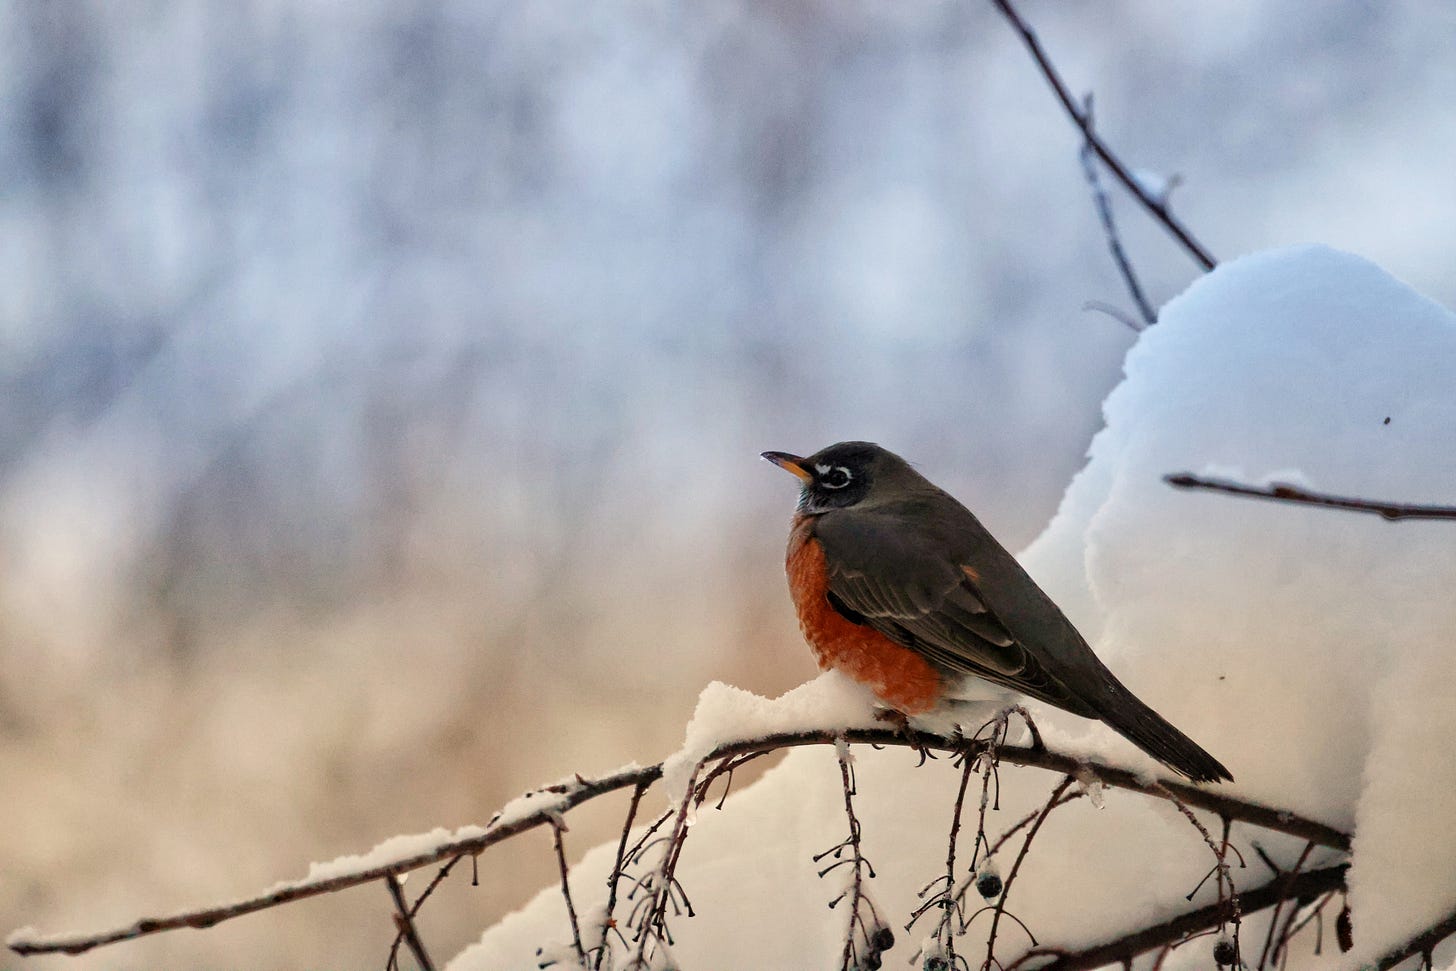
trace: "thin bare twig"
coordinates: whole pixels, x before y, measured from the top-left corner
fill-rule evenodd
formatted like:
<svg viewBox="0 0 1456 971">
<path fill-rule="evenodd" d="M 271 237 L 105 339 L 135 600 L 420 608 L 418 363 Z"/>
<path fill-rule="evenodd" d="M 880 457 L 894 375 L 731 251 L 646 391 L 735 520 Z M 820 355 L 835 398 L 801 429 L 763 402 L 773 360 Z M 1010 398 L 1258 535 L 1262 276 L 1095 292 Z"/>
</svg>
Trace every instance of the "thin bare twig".
<svg viewBox="0 0 1456 971">
<path fill-rule="evenodd" d="M 434 971 L 434 967 L 420 938 L 409 907 L 403 896 L 401 881 L 396 874 L 391 873 L 384 876 L 384 881 L 396 908 L 395 920 L 400 932 L 404 937 L 405 943 L 415 958 L 422 971 Z"/>
<path fill-rule="evenodd" d="M 1323 936 L 1323 927 L 1322 912 L 1335 895 L 1333 890 L 1323 895 L 1310 911 L 1283 935 L 1282 946 L 1286 954 L 1291 940 L 1303 931 L 1308 924 L 1318 920 L 1317 931 L 1317 937 L 1314 952 L 1317 956 L 1320 952 Z"/>
<path fill-rule="evenodd" d="M 562 895 L 564 899 L 573 940 L 573 946 L 579 965 L 585 965 L 586 954 L 583 948 L 578 919 L 569 884 L 569 869 L 566 859 L 562 835 L 566 828 L 564 821 L 557 817 L 552 823 L 553 846 L 558 865 Z"/>
<path fill-rule="evenodd" d="M 1003 884 L 1002 891 L 994 909 L 986 947 L 986 957 L 982 966 L 982 971 L 988 971 L 994 959 L 994 947 L 1000 920 L 1005 910 L 1005 903 L 1012 885 L 1027 854 L 1034 838 L 1049 814 L 1059 805 L 1065 804 L 1061 799 L 1062 794 L 1077 780 L 1069 774 L 1055 787 L 1028 831 L 1021 848 Z M 1036 944 L 1034 937 L 1031 945 Z"/>
<path fill-rule="evenodd" d="M 462 853 L 453 857 L 442 866 L 409 908 L 409 916 L 412 920 L 417 915 L 425 902 L 455 867 L 467 854 Z M 386 964 L 386 969 L 396 968 L 398 951 L 404 941 L 403 929 L 399 929 L 391 946 Z"/>
<path fill-rule="evenodd" d="M 967 887 L 977 879 L 977 866 L 982 848 L 991 846 L 985 830 L 988 808 L 999 809 L 1000 784 L 999 773 L 999 752 L 1009 736 L 1011 715 L 1019 715 L 1030 733 L 1032 750 L 1044 750 L 1044 742 L 1029 712 L 1022 705 L 1012 705 L 1003 709 L 977 729 L 957 756 L 961 769 L 961 777 L 954 804 L 948 844 L 945 872 L 928 883 L 918 894 L 924 902 L 913 911 L 905 930 L 911 930 L 919 919 L 935 907 L 940 909 L 940 919 L 932 936 L 937 952 L 928 956 L 925 967 L 952 971 L 967 966 L 964 958 L 955 953 L 955 937 L 964 934 L 973 917 L 994 908 L 990 905 L 981 908 L 969 917 L 965 916 L 964 901 Z M 955 864 L 964 804 L 971 774 L 979 769 L 982 780 L 976 830 L 968 876 L 960 887 L 956 886 Z M 993 881 L 982 894 L 988 899 L 1001 896 L 1004 890 L 999 877 L 987 876 Z M 1007 913 L 1010 918 L 1017 921 L 1034 941 L 1034 937 L 1015 915 Z M 989 860 L 993 851 L 989 848 L 983 860 Z M 923 950 L 912 960 L 913 964 L 924 954 Z M 993 779 L 995 783 L 995 799 L 991 795 Z"/>
<path fill-rule="evenodd" d="M 1043 807 L 1039 807 L 1028 813 L 999 836 L 994 843 L 986 840 L 985 860 L 990 860 L 1009 839 L 1040 816 Z M 975 880 L 976 874 L 974 870 L 975 863 L 973 859 L 972 871 L 957 890 L 956 895 L 958 901 L 963 900 Z M 1063 794 L 1058 805 L 1063 805 L 1082 797 L 1086 794 L 1083 789 Z"/>
<path fill-rule="evenodd" d="M 873 867 L 863 855 L 861 847 L 861 825 L 853 805 L 853 798 L 857 793 L 857 784 L 847 743 L 836 746 L 849 836 L 837 845 L 812 857 L 817 864 L 832 855 L 836 861 L 818 872 L 820 878 L 845 865 L 851 866 L 852 873 L 848 887 L 829 903 L 830 910 L 847 898 L 849 904 L 845 941 L 841 952 L 840 971 L 850 971 L 861 966 L 861 962 L 872 963 L 894 944 L 894 936 L 882 922 L 864 887 L 865 876 L 872 878 L 876 875 Z M 856 937 L 863 937 L 865 954 L 860 955 Z M 870 920 L 865 919 L 864 910 L 869 910 Z M 843 855 L 847 849 L 850 855 L 847 859 Z"/>
<path fill-rule="evenodd" d="M 1090 119 L 1077 104 L 1031 28 L 1015 9 L 1010 0 L 991 0 L 1016 30 L 1044 76 L 1073 122 L 1081 131 L 1093 150 L 1118 180 L 1154 219 L 1166 229 L 1205 271 L 1213 269 L 1218 262 L 1172 214 L 1166 202 L 1150 193 L 1093 129 Z"/>
<path fill-rule="evenodd" d="M 1134 332 L 1140 332 L 1145 328 L 1144 324 L 1117 306 L 1103 301 L 1089 300 L 1082 304 L 1082 311 L 1096 311 L 1104 314 L 1112 318 Z"/>
<path fill-rule="evenodd" d="M 1275 909 L 1270 921 L 1266 937 L 1257 967 L 1258 971 L 1262 971 L 1274 945 L 1278 921 L 1284 900 L 1289 898 L 1287 890 L 1283 898 L 1275 905 Z M 1288 876 L 1288 881 L 1291 885 L 1307 861 L 1314 848 L 1314 843 L 1307 843 L 1305 847 Z M 1288 930 L 1289 926 L 1287 923 L 1284 930 Z M 1275 955 L 1277 960 L 1277 949 Z"/>
<path fill-rule="evenodd" d="M 988 858 L 994 855 L 1015 833 L 1024 828 L 1042 814 L 1044 807 L 1039 808 L 1030 812 L 1020 820 L 1007 829 L 994 843 L 989 845 L 986 856 Z M 1080 791 L 1063 794 L 1058 805 L 1063 805 L 1084 796 L 1086 792 Z"/>
<path fill-rule="evenodd" d="M 387 874 L 400 874 L 464 854 L 470 856 L 537 826 L 549 825 L 552 817 L 607 793 L 638 785 L 649 786 L 661 778 L 663 765 L 634 767 L 594 779 L 580 779 L 541 791 L 542 806 L 495 822 L 479 835 L 443 842 L 430 850 L 330 878 L 295 883 L 244 900 L 155 918 L 144 918 L 120 928 L 90 934 L 58 936 L 16 935 L 8 942 L 12 951 L 24 955 L 40 953 L 79 953 L 101 946 L 182 927 L 204 928 L 245 914 L 382 879 Z M 1106 785 L 1164 798 L 1172 791 L 1188 805 L 1348 852 L 1349 836 L 1337 829 L 1298 815 L 1176 781 L 1149 783 L 1135 772 L 1034 747 L 1004 746 L 997 751 L 1002 762 L 1045 769 L 1068 775 L 1088 770 Z M 875 728 L 871 729 L 826 729 L 780 733 L 726 742 L 708 756 L 709 761 L 808 745 L 833 745 L 841 737 L 851 744 L 931 748 L 948 752 L 964 751 L 967 741 L 928 733 Z"/>
<path fill-rule="evenodd" d="M 664 945 L 671 946 L 673 940 L 667 921 L 669 908 L 685 910 L 688 916 L 693 916 L 692 907 L 676 878 L 676 868 L 688 834 L 690 816 L 706 795 L 708 786 L 717 775 L 733 763 L 735 756 L 726 756 L 706 779 L 699 780 L 704 765 L 715 756 L 708 756 L 693 767 L 686 789 L 674 813 L 674 823 L 658 864 L 648 876 L 634 887 L 633 894 L 640 888 L 648 894 L 634 909 L 631 922 L 635 928 L 634 936 L 637 946 L 629 968 L 646 968 L 657 949 Z"/>
<path fill-rule="evenodd" d="M 993 739 L 993 744 L 998 747 L 1006 743 L 1009 733 L 1009 720 L 1012 713 L 1020 716 L 1031 737 L 1031 748 L 1035 750 L 1045 750 L 1045 744 L 1039 730 L 1029 712 L 1023 705 L 1013 704 L 1004 708 L 995 720 L 1001 727 L 1000 739 Z"/>
<path fill-rule="evenodd" d="M 1289 953 L 1288 947 L 1293 928 L 1299 916 L 1300 908 L 1309 901 L 1294 900 L 1285 917 L 1283 927 L 1279 929 L 1271 958 L 1271 968 L 1277 966 L 1282 970 L 1287 964 Z M 1279 913 L 1277 909 L 1275 914 L 1271 916 L 1270 925 L 1272 929 L 1277 922 Z"/>
<path fill-rule="evenodd" d="M 1376 514 L 1389 521 L 1409 519 L 1438 520 L 1456 520 L 1456 506 L 1396 503 L 1347 497 L 1315 492 L 1291 485 L 1280 483 L 1256 486 L 1184 472 L 1164 475 L 1164 481 L 1175 487 L 1201 489 L 1260 499 L 1319 506 Z"/>
<path fill-rule="evenodd" d="M 990 783 L 995 775 L 997 786 L 997 807 L 999 811 L 999 775 L 995 759 L 982 759 L 982 790 L 979 802 L 976 837 L 973 850 L 968 879 L 973 877 L 978 867 L 978 863 L 982 862 L 981 849 L 986 849 L 984 859 L 988 860 L 995 851 L 989 844 L 989 839 L 986 833 L 986 816 L 991 804 L 990 795 Z"/>
<path fill-rule="evenodd" d="M 1235 969 L 1242 967 L 1241 939 L 1242 907 L 1239 893 L 1235 887 L 1227 857 L 1231 845 L 1228 841 L 1228 831 L 1232 821 L 1226 816 L 1222 817 L 1224 829 L 1222 844 L 1216 843 L 1207 829 L 1184 801 L 1175 794 L 1169 794 L 1170 801 L 1199 833 L 1215 858 L 1216 887 L 1219 905 L 1226 905 L 1230 921 L 1233 925 L 1233 959 L 1231 963 Z M 1197 889 L 1188 895 L 1190 900 Z M 1218 928 L 1224 927 L 1222 921 Z M 1244 865 L 1241 855 L 1240 864 Z"/>
<path fill-rule="evenodd" d="M 593 964 L 594 971 L 600 971 L 609 950 L 607 935 L 610 930 L 615 927 L 614 912 L 617 901 L 619 886 L 627 856 L 627 843 L 643 796 L 651 783 L 639 782 L 634 789 L 624 823 L 613 868 L 608 878 L 608 896 L 603 918 L 602 939 Z"/>
<path fill-rule="evenodd" d="M 968 754 L 963 757 L 964 763 L 953 810 L 951 826 L 948 841 L 941 921 L 936 934 L 951 968 L 955 968 L 956 958 L 954 946 L 955 937 L 954 918 L 960 918 L 958 923 L 963 926 L 964 920 L 957 897 L 954 892 L 956 887 L 955 870 L 956 852 L 965 795 L 976 761 Z M 987 763 L 984 772 L 988 774 L 992 772 L 995 759 L 993 739 L 993 746 L 979 757 Z M 983 784 L 982 815 L 984 819 L 985 793 Z M 978 826 L 977 847 L 982 839 Z"/>
<path fill-rule="evenodd" d="M 1098 172 L 1095 152 L 1090 139 L 1085 139 L 1079 155 L 1085 178 L 1088 182 L 1110 252 L 1129 292 L 1142 318 L 1142 326 L 1133 325 L 1135 331 L 1156 323 L 1156 314 L 1146 296 L 1123 246 L 1113 215 L 1111 199 L 1103 185 Z M 1090 94 L 1085 99 L 1084 116 L 1087 122 L 1085 131 L 1090 132 L 1093 127 L 1093 100 Z"/>
</svg>

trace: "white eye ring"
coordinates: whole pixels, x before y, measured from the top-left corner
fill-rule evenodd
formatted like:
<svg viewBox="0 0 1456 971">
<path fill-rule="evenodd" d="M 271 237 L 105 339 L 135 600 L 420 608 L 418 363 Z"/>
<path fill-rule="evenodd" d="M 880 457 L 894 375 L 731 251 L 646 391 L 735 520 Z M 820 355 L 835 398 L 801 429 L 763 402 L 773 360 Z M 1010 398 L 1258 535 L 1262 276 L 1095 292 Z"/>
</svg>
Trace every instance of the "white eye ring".
<svg viewBox="0 0 1456 971">
<path fill-rule="evenodd" d="M 816 465 L 816 470 L 821 476 L 820 484 L 827 489 L 834 490 L 841 489 L 849 485 L 853 479 L 853 473 L 847 468 L 842 466 L 832 467 L 825 465 Z M 836 484 L 828 481 L 827 477 L 835 472 L 843 475 L 843 480 Z"/>
</svg>

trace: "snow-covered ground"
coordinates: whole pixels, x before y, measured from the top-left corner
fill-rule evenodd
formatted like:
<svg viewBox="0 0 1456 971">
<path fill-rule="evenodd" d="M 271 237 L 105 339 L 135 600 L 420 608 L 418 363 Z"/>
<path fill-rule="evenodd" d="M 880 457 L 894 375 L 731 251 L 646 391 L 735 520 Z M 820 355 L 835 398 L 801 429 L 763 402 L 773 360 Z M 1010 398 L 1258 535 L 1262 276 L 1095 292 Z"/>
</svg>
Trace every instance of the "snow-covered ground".
<svg viewBox="0 0 1456 971">
<path fill-rule="evenodd" d="M 1342 494 L 1436 504 L 1456 500 L 1456 317 L 1361 258 L 1312 245 L 1266 252 L 1225 264 L 1172 301 L 1127 355 L 1124 380 L 1105 402 L 1106 424 L 1053 520 L 1022 560 L 1131 689 L 1222 760 L 1238 779 L 1227 792 L 1303 814 L 1355 834 L 1349 885 L 1356 951 L 1341 956 L 1328 932 L 1319 958 L 1309 931 L 1292 946 L 1290 968 L 1359 967 L 1456 908 L 1456 829 L 1447 803 L 1456 786 L 1456 654 L 1448 641 L 1456 625 L 1456 524 L 1384 522 L 1378 517 L 1174 490 L 1162 476 L 1187 469 L 1258 481 L 1278 479 Z M 810 857 L 842 840 L 845 828 L 840 778 L 832 748 L 795 750 L 759 782 L 696 818 L 678 869 L 698 916 L 673 920 L 674 957 L 682 968 L 822 968 L 837 963 L 846 915 L 826 907 L 844 880 L 819 879 Z M 1111 790 L 1102 808 L 1083 798 L 1050 816 L 1026 862 L 1008 905 L 1045 946 L 1089 945 L 1215 899 L 1212 881 L 1184 900 L 1210 866 L 1208 848 L 1172 806 L 1143 796 Z M 910 751 L 854 749 L 866 855 L 878 871 L 870 892 L 901 940 L 885 960 L 893 968 L 908 959 L 929 928 L 901 932 L 922 886 L 941 871 L 957 773 L 943 760 L 917 768 Z M 706 691 L 686 749 L 701 754 L 713 739 L 802 718 L 816 697 L 824 704 L 822 725 L 854 720 L 854 696 L 837 676 L 827 676 L 776 706 L 718 685 Z M 453 961 L 454 971 L 537 967 L 537 948 L 560 946 L 568 934 L 561 894 L 553 885 Z M 1147 758 L 1100 725 L 1033 706 L 1050 743 L 1143 769 Z M 1006 766 L 992 836 L 1045 800 L 1058 778 L 1041 770 Z M 1246 889 L 1270 879 L 1251 847 L 1255 839 L 1282 868 L 1292 866 L 1305 844 L 1236 824 L 1232 835 L 1250 865 L 1233 876 Z M 591 850 L 572 870 L 577 908 L 589 914 L 600 907 L 615 845 Z M 1208 937 L 1175 951 L 1164 968 L 1209 968 L 1213 941 Z M 976 968 L 984 951 L 984 921 L 956 945 Z M 997 954 L 1008 961 L 1026 946 L 1018 931 L 1004 927 Z M 1246 960 L 1263 940 L 1265 922 L 1256 916 L 1244 924 Z M 1340 861 L 1338 852 L 1317 848 L 1305 869 Z M 1436 950 L 1436 968 L 1456 966 L 1451 942 Z"/>
</svg>

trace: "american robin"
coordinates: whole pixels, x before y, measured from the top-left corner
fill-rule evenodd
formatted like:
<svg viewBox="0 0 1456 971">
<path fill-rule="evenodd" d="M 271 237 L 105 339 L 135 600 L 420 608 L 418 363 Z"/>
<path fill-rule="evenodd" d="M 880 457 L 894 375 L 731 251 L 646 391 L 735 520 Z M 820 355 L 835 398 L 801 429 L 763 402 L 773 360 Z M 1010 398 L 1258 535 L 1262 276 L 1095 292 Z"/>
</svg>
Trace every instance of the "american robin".
<svg viewBox="0 0 1456 971">
<path fill-rule="evenodd" d="M 1154 757 L 1195 782 L 1233 780 L 1224 766 L 1132 694 L 1095 655 L 1079 632 L 1017 562 L 961 503 L 928 481 L 900 457 L 872 443 L 843 441 L 807 457 L 771 451 L 762 456 L 804 481 L 787 546 L 787 577 L 802 630 L 822 669 L 837 668 L 871 687 L 884 704 L 909 717 L 943 710 L 975 692 L 976 679 L 1026 695 L 1083 717 L 1099 719 Z"/>
</svg>

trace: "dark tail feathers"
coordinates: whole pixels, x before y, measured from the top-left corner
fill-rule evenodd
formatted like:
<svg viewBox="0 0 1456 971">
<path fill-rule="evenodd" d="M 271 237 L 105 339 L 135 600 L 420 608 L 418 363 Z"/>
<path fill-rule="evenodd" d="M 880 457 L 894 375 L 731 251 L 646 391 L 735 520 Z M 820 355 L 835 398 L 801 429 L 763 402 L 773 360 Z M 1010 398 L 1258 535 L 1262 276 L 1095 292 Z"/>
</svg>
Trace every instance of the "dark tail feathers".
<svg viewBox="0 0 1456 971">
<path fill-rule="evenodd" d="M 1104 704 L 1098 706 L 1100 719 L 1150 755 L 1194 782 L 1234 781 L 1231 773 L 1216 759 L 1141 701 L 1114 679 Z"/>
</svg>

